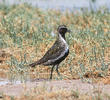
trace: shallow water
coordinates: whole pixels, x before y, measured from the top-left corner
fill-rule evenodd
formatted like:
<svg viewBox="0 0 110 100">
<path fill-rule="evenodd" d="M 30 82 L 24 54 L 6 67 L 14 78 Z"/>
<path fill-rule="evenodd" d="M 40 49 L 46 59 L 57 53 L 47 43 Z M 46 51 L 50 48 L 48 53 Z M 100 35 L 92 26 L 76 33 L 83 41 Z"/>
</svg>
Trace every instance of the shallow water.
<svg viewBox="0 0 110 100">
<path fill-rule="evenodd" d="M 0 86 L 3 85 L 5 85 L 9 83 L 9 81 L 8 80 L 0 79 Z"/>
<path fill-rule="evenodd" d="M 21 81 L 17 81 L 11 82 L 10 80 L 1 78 L 0 81 L 0 86 L 10 84 L 14 83 L 12 84 L 21 84 L 22 82 Z"/>
<path fill-rule="evenodd" d="M 39 82 L 46 81 L 50 81 L 47 79 L 30 79 L 22 81 L 23 80 L 11 80 L 3 78 L 0 78 L 0 86 L 12 84 L 14 85 L 18 85 L 24 83 Z"/>
<path fill-rule="evenodd" d="M 22 3 L 27 2 L 27 3 L 32 5 L 33 6 L 44 9 L 58 9 L 62 10 L 62 11 L 67 9 L 72 10 L 79 10 L 81 8 L 86 8 L 90 9 L 93 8 L 91 9 L 96 10 L 102 6 L 105 6 L 110 9 L 110 0 L 96 0 L 96 2 L 94 3 L 91 2 L 91 0 L 1 0 L 0 2 L 5 1 L 5 3 L 9 5 Z"/>
</svg>

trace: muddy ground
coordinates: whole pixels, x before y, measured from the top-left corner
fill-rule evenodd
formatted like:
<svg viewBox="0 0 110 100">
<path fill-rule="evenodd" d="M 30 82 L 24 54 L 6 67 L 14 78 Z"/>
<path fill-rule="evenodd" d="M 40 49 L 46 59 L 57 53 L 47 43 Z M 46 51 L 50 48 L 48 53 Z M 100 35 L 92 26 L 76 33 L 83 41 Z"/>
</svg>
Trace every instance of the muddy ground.
<svg viewBox="0 0 110 100">
<path fill-rule="evenodd" d="M 55 91 L 53 92 L 62 90 L 66 91 L 64 90 L 69 91 L 76 91 L 80 93 L 80 94 L 84 94 L 93 95 L 98 92 L 101 93 L 107 94 L 110 95 L 110 85 L 108 84 L 104 85 L 103 83 L 92 84 L 92 83 L 83 82 L 80 80 L 57 80 L 59 81 L 53 80 L 53 81 L 41 79 L 40 80 L 36 79 L 36 80 L 27 81 L 26 83 L 22 83 L 19 81 L 17 81 L 14 83 L 7 80 L 1 79 L 0 82 L 1 83 L 0 86 L 0 93 L 3 93 L 1 94 L 12 96 L 19 97 L 23 95 L 25 95 L 29 93 L 32 93 L 30 92 L 34 89 L 38 89 L 37 88 L 39 89 L 40 86 L 41 89 L 44 88 L 46 92 Z"/>
</svg>

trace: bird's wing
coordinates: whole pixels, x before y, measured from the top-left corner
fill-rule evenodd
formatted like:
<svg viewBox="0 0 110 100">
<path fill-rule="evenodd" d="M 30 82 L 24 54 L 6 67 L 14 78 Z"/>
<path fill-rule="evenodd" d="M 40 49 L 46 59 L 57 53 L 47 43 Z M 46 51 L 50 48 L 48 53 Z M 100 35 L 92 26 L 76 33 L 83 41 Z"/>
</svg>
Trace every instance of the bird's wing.
<svg viewBox="0 0 110 100">
<path fill-rule="evenodd" d="M 57 59 L 61 54 L 63 51 L 64 53 L 64 48 L 66 47 L 62 46 L 59 46 L 58 42 L 56 41 L 54 44 L 46 53 L 38 62 L 41 64 L 47 62 L 49 60 Z"/>
</svg>

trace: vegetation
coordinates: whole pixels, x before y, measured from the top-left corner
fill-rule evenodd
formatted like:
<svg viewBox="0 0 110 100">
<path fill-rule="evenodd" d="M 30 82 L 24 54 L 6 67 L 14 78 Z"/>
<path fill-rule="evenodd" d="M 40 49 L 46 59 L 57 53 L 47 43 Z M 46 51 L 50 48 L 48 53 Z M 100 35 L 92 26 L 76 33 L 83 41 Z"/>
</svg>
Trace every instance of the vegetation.
<svg viewBox="0 0 110 100">
<path fill-rule="evenodd" d="M 88 78 L 90 76 L 86 75 L 88 73 L 92 75 L 98 72 L 97 76 L 104 76 L 108 74 L 108 68 L 110 64 L 110 33 L 110 21 L 109 23 L 110 18 L 110 14 L 108 10 L 106 8 L 103 12 L 103 10 L 100 10 L 95 13 L 90 13 L 92 12 L 84 11 L 81 15 L 80 13 L 74 14 L 74 12 L 70 12 L 68 11 L 62 12 L 58 10 L 52 10 L 44 11 L 37 8 L 34 8 L 26 4 L 22 4 L 24 5 L 17 5 L 9 6 L 1 5 L 0 12 L 0 48 L 3 49 L 8 49 L 11 55 L 10 59 L 8 59 L 6 63 L 10 67 L 11 71 L 19 71 L 17 70 L 23 71 L 20 69 L 27 68 L 25 65 L 40 58 L 52 45 L 55 40 L 55 36 L 57 35 L 56 29 L 57 30 L 58 25 L 63 24 L 67 25 L 72 31 L 71 33 L 66 35 L 68 44 L 69 44 L 70 48 L 70 54 L 68 58 L 63 62 L 61 66 L 60 71 L 64 75 L 71 79 L 75 77 L 77 74 L 81 79 L 85 74 Z M 41 66 L 36 69 L 39 74 L 44 72 L 48 73 L 49 68 Z"/>
<path fill-rule="evenodd" d="M 0 54 L 0 68 L 6 71 L 7 69 L 8 73 L 6 76 L 12 80 L 22 79 L 23 80 L 29 78 L 29 77 L 34 78 L 49 78 L 50 71 L 50 67 L 48 66 L 39 66 L 38 65 L 36 69 L 30 69 L 27 65 L 32 62 L 37 60 L 42 57 L 49 47 L 51 47 L 55 40 L 55 38 L 57 34 L 57 29 L 58 25 L 64 24 L 68 26 L 68 28 L 72 31 L 70 34 L 66 34 L 67 41 L 69 45 L 70 51 L 70 53 L 68 57 L 60 66 L 59 71 L 60 71 L 62 75 L 62 79 L 76 79 L 80 78 L 84 80 L 91 81 L 96 81 L 101 78 L 105 77 L 110 74 L 110 19 L 110 13 L 107 8 L 106 10 L 105 8 L 99 10 L 95 12 L 91 12 L 86 10 L 82 10 L 82 13 L 76 13 L 67 11 L 63 12 L 59 10 L 49 10 L 45 11 L 38 8 L 35 8 L 30 6 L 26 4 L 23 4 L 19 5 L 8 6 L 4 5 L 0 5 L 0 52 L 7 53 L 10 55 L 8 56 L 4 56 Z M 54 75 L 54 79 L 59 79 L 59 78 L 55 72 Z M 95 100 L 103 100 L 101 99 L 92 99 Z M 74 99 L 77 100 L 84 100 L 82 99 Z M 3 76 L 0 73 L 1 77 Z"/>
</svg>

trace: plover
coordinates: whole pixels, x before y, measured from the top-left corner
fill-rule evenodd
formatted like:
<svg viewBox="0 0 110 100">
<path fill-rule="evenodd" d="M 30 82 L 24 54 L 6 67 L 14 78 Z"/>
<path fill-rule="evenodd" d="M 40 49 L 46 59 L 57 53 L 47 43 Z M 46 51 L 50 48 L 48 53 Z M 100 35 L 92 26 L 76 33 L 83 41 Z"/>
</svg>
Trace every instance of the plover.
<svg viewBox="0 0 110 100">
<path fill-rule="evenodd" d="M 58 32 L 58 36 L 54 44 L 53 45 L 45 54 L 40 60 L 33 62 L 35 63 L 29 64 L 29 66 L 34 67 L 37 65 L 44 65 L 45 66 L 52 65 L 50 76 L 50 79 L 52 79 L 52 75 L 54 68 L 55 67 L 56 67 L 56 71 L 59 76 L 60 74 L 58 70 L 59 64 L 68 56 L 69 52 L 69 48 L 65 38 L 65 34 L 66 32 L 70 32 L 66 26 L 67 25 L 60 25 L 57 30 Z"/>
</svg>

